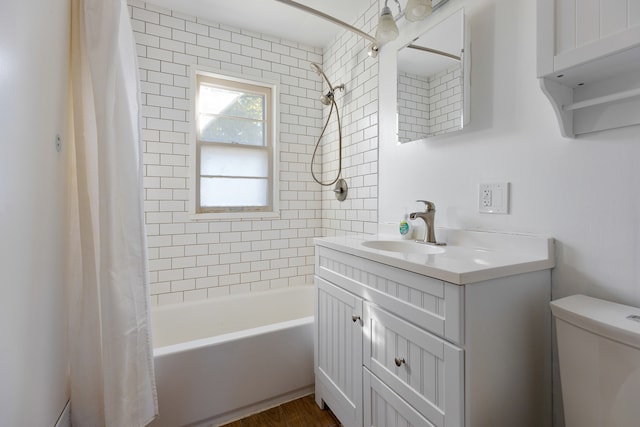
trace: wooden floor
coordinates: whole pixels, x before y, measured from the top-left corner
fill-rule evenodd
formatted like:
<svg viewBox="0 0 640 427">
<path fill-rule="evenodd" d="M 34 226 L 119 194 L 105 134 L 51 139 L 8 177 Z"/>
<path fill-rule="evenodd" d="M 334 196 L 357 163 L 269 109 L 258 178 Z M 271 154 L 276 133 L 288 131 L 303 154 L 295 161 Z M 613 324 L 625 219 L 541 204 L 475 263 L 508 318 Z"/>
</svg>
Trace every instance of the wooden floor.
<svg viewBox="0 0 640 427">
<path fill-rule="evenodd" d="M 221 427 L 339 427 L 342 426 L 329 410 L 323 410 L 318 407 L 314 400 L 313 394 L 284 404 L 279 406 L 237 421 L 227 424 Z"/>
</svg>

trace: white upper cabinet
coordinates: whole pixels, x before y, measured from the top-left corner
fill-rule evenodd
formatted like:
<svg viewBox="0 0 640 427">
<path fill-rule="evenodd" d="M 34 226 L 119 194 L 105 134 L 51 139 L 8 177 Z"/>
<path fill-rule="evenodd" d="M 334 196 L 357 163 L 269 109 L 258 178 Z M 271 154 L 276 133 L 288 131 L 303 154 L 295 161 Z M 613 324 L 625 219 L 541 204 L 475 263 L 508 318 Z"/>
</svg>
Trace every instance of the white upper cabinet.
<svg viewBox="0 0 640 427">
<path fill-rule="evenodd" d="M 554 56 L 554 68 L 551 72 L 571 67 L 636 46 L 640 40 L 640 2 L 635 0 L 562 0 L 546 1 L 556 10 L 555 29 L 556 36 Z"/>
<path fill-rule="evenodd" d="M 640 0 L 538 0 L 538 75 L 543 90 L 552 103 L 559 120 L 562 134 L 567 137 L 621 127 L 640 124 L 640 116 L 637 112 L 640 108 Z"/>
</svg>

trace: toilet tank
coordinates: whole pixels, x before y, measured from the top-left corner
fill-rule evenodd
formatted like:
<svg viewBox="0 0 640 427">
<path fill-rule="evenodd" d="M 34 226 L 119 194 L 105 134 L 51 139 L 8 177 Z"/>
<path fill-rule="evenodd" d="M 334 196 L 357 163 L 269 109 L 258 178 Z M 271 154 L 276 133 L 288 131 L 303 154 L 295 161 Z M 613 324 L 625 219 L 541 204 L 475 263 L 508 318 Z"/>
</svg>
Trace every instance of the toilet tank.
<svg viewBox="0 0 640 427">
<path fill-rule="evenodd" d="M 550 302 L 552 311 L 555 318 L 561 385 L 566 427 L 640 427 L 640 308 L 622 305 L 581 295 L 575 295 Z"/>
</svg>

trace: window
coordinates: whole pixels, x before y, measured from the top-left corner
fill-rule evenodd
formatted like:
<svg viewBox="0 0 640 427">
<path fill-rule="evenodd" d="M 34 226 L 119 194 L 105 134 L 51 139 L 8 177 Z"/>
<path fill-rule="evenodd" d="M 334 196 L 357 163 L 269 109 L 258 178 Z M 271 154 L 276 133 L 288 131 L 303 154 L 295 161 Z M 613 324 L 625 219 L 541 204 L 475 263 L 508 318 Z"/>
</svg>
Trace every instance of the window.
<svg viewBox="0 0 640 427">
<path fill-rule="evenodd" d="M 195 79 L 195 210 L 195 214 L 246 212 L 267 213 L 276 211 L 275 160 L 274 87 L 263 83 L 197 72 Z"/>
</svg>

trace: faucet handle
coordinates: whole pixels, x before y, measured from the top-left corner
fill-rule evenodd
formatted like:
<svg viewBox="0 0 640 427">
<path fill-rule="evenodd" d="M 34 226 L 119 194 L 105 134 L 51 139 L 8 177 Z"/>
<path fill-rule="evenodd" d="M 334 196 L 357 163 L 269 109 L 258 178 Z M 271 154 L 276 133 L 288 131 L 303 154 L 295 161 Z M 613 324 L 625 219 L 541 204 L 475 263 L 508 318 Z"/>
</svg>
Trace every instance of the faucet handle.
<svg viewBox="0 0 640 427">
<path fill-rule="evenodd" d="M 425 212 L 434 212 L 436 211 L 435 204 L 432 202 L 424 200 L 416 200 L 416 202 L 419 202 L 424 203 L 425 207 L 424 205 Z"/>
</svg>

